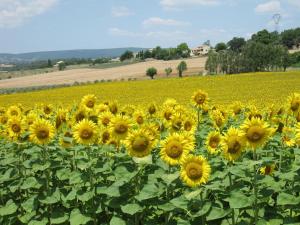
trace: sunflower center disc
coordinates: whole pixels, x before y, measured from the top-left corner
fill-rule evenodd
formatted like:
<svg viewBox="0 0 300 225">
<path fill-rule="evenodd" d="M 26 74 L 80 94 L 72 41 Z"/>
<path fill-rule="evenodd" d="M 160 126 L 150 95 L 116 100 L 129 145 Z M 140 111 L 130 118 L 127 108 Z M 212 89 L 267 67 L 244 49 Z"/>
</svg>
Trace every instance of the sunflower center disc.
<svg viewBox="0 0 300 225">
<path fill-rule="evenodd" d="M 201 165 L 197 163 L 193 162 L 190 162 L 186 167 L 187 175 L 189 178 L 194 180 L 198 179 L 202 177 L 202 172 Z"/>
<path fill-rule="evenodd" d="M 219 139 L 217 138 L 211 138 L 210 142 L 209 143 L 210 147 L 214 148 L 218 148 L 217 147 L 219 143 Z"/>
<path fill-rule="evenodd" d="M 51 113 L 51 109 L 49 107 L 45 107 L 44 110 L 45 115 L 46 114 L 50 114 Z"/>
<path fill-rule="evenodd" d="M 106 119 L 105 117 L 102 121 L 102 124 L 106 126 L 109 124 L 110 120 L 110 119 L 106 117 Z"/>
<path fill-rule="evenodd" d="M 269 175 L 271 172 L 271 166 L 267 165 L 265 168 L 265 175 Z"/>
<path fill-rule="evenodd" d="M 18 114 L 18 112 L 14 110 L 15 111 L 11 111 L 11 115 L 13 116 L 17 116 Z"/>
<path fill-rule="evenodd" d="M 128 128 L 127 125 L 123 124 L 116 124 L 115 128 L 115 132 L 119 134 L 123 134 L 127 132 Z"/>
<path fill-rule="evenodd" d="M 93 133 L 93 132 L 87 129 L 86 129 L 82 130 L 82 132 L 80 133 L 80 137 L 83 139 L 88 139 L 92 137 Z"/>
<path fill-rule="evenodd" d="M 170 112 L 166 112 L 165 111 L 164 116 L 166 120 L 170 120 L 172 113 Z"/>
<path fill-rule="evenodd" d="M 49 135 L 49 131 L 45 129 L 41 129 L 43 130 L 39 130 L 37 133 L 37 138 L 40 139 L 46 139 Z"/>
<path fill-rule="evenodd" d="M 253 142 L 257 142 L 262 139 L 265 133 L 263 128 L 256 126 L 252 126 L 254 127 L 250 127 L 247 132 L 247 136 L 248 140 L 252 141 Z"/>
<path fill-rule="evenodd" d="M 150 106 L 148 111 L 149 111 L 150 114 L 154 114 L 156 112 L 156 108 L 154 106 Z"/>
<path fill-rule="evenodd" d="M 239 153 L 239 151 L 241 147 L 241 145 L 237 140 L 233 139 L 234 140 L 230 140 L 228 144 L 228 153 L 232 154 L 236 154 L 238 151 Z"/>
<path fill-rule="evenodd" d="M 139 136 L 141 137 L 137 137 L 133 142 L 132 145 L 132 149 L 135 151 L 142 152 L 146 150 L 149 144 L 149 142 L 147 138 L 143 137 Z"/>
<path fill-rule="evenodd" d="M 172 124 L 173 129 L 176 130 L 180 130 L 182 125 L 182 121 L 178 120 L 176 121 Z"/>
<path fill-rule="evenodd" d="M 200 105 L 201 103 L 202 105 L 205 101 L 205 96 L 201 95 L 203 94 L 199 94 L 195 96 L 195 102 Z"/>
<path fill-rule="evenodd" d="M 192 129 L 192 125 L 188 120 L 186 123 L 185 121 L 184 128 L 186 131 L 190 131 Z"/>
<path fill-rule="evenodd" d="M 139 116 L 136 120 L 138 124 L 142 124 L 144 121 L 142 116 Z"/>
<path fill-rule="evenodd" d="M 166 148 L 166 152 L 169 157 L 173 158 L 177 158 L 182 155 L 183 149 L 181 143 L 177 141 L 173 141 L 169 143 Z"/>
<path fill-rule="evenodd" d="M 18 124 L 13 124 L 12 126 L 12 130 L 16 133 L 20 132 L 21 128 Z"/>
<path fill-rule="evenodd" d="M 94 106 L 94 102 L 91 100 L 89 100 L 86 105 L 88 108 L 93 108 Z"/>
<path fill-rule="evenodd" d="M 299 102 L 294 100 L 291 104 L 291 110 L 293 111 L 297 111 L 300 106 L 300 103 Z"/>
</svg>

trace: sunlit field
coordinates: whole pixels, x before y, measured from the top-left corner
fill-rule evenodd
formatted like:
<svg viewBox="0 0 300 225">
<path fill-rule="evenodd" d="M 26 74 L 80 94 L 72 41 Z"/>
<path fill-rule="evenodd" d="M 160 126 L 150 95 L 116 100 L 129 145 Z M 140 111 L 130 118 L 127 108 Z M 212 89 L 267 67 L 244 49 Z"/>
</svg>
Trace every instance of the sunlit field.
<svg viewBox="0 0 300 225">
<path fill-rule="evenodd" d="M 39 100 L 53 103 L 24 108 L 20 105 L 12 105 L 0 108 L 0 224 L 67 224 L 152 225 L 163 224 L 168 225 L 187 224 L 191 225 L 286 224 L 295 224 L 299 221 L 300 209 L 294 206 L 299 205 L 300 169 L 300 93 L 293 93 L 288 96 L 283 93 L 297 88 L 296 74 L 264 74 L 233 76 L 228 77 L 228 82 L 222 77 L 193 78 L 95 85 L 66 89 L 68 95 L 61 95 L 60 99 L 54 98 L 64 90 L 55 90 L 21 95 L 25 104 L 29 104 L 30 96 L 39 95 Z M 217 101 L 224 104 L 232 100 L 241 99 L 245 102 L 258 97 L 260 104 L 279 101 L 276 106 L 263 110 L 251 105 L 233 101 L 225 110 L 213 104 L 214 94 L 218 96 Z M 98 93 L 84 96 L 72 106 L 54 104 L 57 99 L 69 103 L 73 97 L 79 98 L 80 91 Z M 165 88 L 170 88 L 176 97 L 180 96 L 181 104 L 174 99 L 162 99 L 171 91 Z M 121 103 L 131 103 L 123 105 L 113 101 L 103 103 L 104 98 L 111 99 L 115 92 Z M 203 90 L 190 91 L 205 84 L 212 96 Z M 145 90 L 132 88 L 137 84 L 146 86 Z M 268 76 L 274 76 L 271 82 L 267 82 Z M 216 89 L 218 85 L 221 94 L 217 95 Z M 247 83 L 251 88 L 241 88 Z M 237 98 L 233 95 L 243 91 Z M 156 99 L 160 104 L 150 103 Z M 264 93 L 269 88 L 273 91 Z M 134 99 L 134 95 L 140 98 Z"/>
<path fill-rule="evenodd" d="M 231 75 L 195 77 L 160 79 L 150 81 L 110 82 L 56 89 L 6 95 L 0 95 L 0 105 L 5 106 L 13 104 L 20 103 L 26 106 L 32 106 L 38 103 L 45 103 L 58 104 L 56 103 L 71 104 L 78 100 L 84 95 L 92 93 L 96 95 L 102 101 L 116 100 L 121 104 L 138 104 L 145 105 L 153 101 L 159 104 L 169 97 L 177 99 L 178 103 L 187 104 L 189 101 L 191 92 L 200 88 L 206 90 L 211 98 L 213 103 L 223 105 L 223 106 L 234 101 L 240 101 L 244 103 L 254 102 L 258 107 L 263 107 L 270 104 L 281 105 L 290 93 L 299 91 L 300 87 L 300 71 L 295 72 L 291 71 L 284 73 L 280 72 Z"/>
</svg>

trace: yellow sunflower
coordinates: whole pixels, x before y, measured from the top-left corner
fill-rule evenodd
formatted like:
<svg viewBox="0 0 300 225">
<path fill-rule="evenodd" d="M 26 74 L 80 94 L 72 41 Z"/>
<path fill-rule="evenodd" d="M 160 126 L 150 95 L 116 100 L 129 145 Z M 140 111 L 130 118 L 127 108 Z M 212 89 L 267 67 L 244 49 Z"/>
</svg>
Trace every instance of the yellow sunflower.
<svg viewBox="0 0 300 225">
<path fill-rule="evenodd" d="M 232 103 L 231 108 L 232 111 L 234 115 L 237 115 L 241 113 L 242 111 L 242 107 L 243 109 L 242 103 L 240 101 L 236 101 Z"/>
<path fill-rule="evenodd" d="M 272 131 L 267 123 L 260 119 L 255 117 L 250 120 L 248 118 L 241 127 L 243 134 L 243 135 L 247 142 L 250 147 L 255 150 L 256 148 L 261 146 L 265 144 L 268 140 L 270 135 L 271 135 Z"/>
<path fill-rule="evenodd" d="M 192 117 L 194 116 L 187 116 L 189 117 L 185 117 L 183 123 L 183 129 L 188 132 L 194 132 L 196 129 L 196 123 L 195 118 Z"/>
<path fill-rule="evenodd" d="M 29 131 L 30 129 L 30 140 L 35 143 L 38 144 L 46 144 L 50 142 L 53 139 L 55 130 L 54 126 L 47 120 L 45 119 L 38 119 L 30 126 Z"/>
<path fill-rule="evenodd" d="M 96 104 L 97 98 L 95 95 L 91 94 L 89 95 L 85 95 L 82 99 L 80 104 L 83 109 L 84 109 L 88 112 L 92 111 L 92 109 L 93 111 Z"/>
<path fill-rule="evenodd" d="M 227 132 L 222 139 L 221 143 L 221 147 L 223 154 L 224 158 L 225 158 L 229 161 L 235 161 L 240 157 L 245 146 L 245 140 L 243 137 L 243 133 L 237 129 L 232 127 L 230 127 Z"/>
<path fill-rule="evenodd" d="M 299 147 L 300 145 L 300 122 L 298 122 L 296 128 L 296 135 L 295 140 L 296 138 L 296 143 Z"/>
<path fill-rule="evenodd" d="M 217 131 L 211 131 L 208 135 L 206 139 L 205 146 L 206 144 L 207 149 L 210 154 L 214 154 L 218 153 L 218 148 L 221 142 L 221 136 L 219 132 Z"/>
<path fill-rule="evenodd" d="M 26 130 L 26 127 L 24 122 L 21 117 L 19 117 L 13 116 L 8 119 L 7 124 L 6 124 L 9 137 L 15 140 L 19 138 L 22 133 Z"/>
<path fill-rule="evenodd" d="M 178 104 L 176 100 L 172 98 L 168 98 L 164 101 L 163 106 L 164 107 L 169 108 L 173 108 Z"/>
<path fill-rule="evenodd" d="M 192 97 L 192 101 L 193 105 L 199 108 L 201 108 L 207 103 L 208 99 L 208 94 L 205 92 L 201 90 L 199 90 L 193 93 L 195 94 Z"/>
<path fill-rule="evenodd" d="M 103 126 L 106 127 L 108 126 L 111 120 L 114 116 L 110 111 L 104 111 L 106 112 L 102 112 L 98 117 L 98 124 Z"/>
<path fill-rule="evenodd" d="M 111 136 L 110 131 L 106 128 L 101 130 L 100 131 L 99 140 L 99 144 L 104 144 L 108 143 L 111 138 Z"/>
<path fill-rule="evenodd" d="M 183 115 L 178 113 L 174 113 L 171 117 L 169 122 L 169 126 L 170 132 L 178 132 L 182 130 L 183 129 L 184 117 Z"/>
<path fill-rule="evenodd" d="M 0 118 L 0 123 L 3 125 L 5 125 L 7 122 L 9 118 L 7 118 L 9 117 L 5 115 L 1 115 Z"/>
<path fill-rule="evenodd" d="M 49 118 L 52 114 L 54 110 L 52 105 L 51 104 L 47 104 L 42 106 L 42 111 L 46 118 Z"/>
<path fill-rule="evenodd" d="M 212 111 L 211 112 L 210 116 L 213 122 L 215 127 L 218 128 L 222 128 L 226 121 L 226 119 L 220 110 L 217 109 Z"/>
<path fill-rule="evenodd" d="M 166 121 L 170 121 L 173 114 L 174 114 L 174 110 L 173 107 L 168 106 L 164 106 L 162 109 L 161 113 L 162 115 L 162 119 L 163 117 Z"/>
<path fill-rule="evenodd" d="M 22 113 L 20 108 L 18 106 L 14 105 L 10 106 L 7 110 L 7 112 L 6 112 L 8 117 L 15 116 L 15 117 L 20 116 L 21 116 Z"/>
<path fill-rule="evenodd" d="M 112 114 L 117 114 L 118 112 L 118 105 L 117 101 L 112 101 L 114 102 L 110 102 L 108 105 L 109 109 Z"/>
<path fill-rule="evenodd" d="M 291 147 L 295 146 L 296 142 L 295 136 L 294 129 L 288 127 L 284 127 L 282 130 L 282 140 L 283 144 L 287 146 L 287 147 Z"/>
<path fill-rule="evenodd" d="M 133 114 L 133 118 L 138 125 L 142 125 L 145 121 L 146 116 L 144 112 L 141 110 L 136 110 Z"/>
<path fill-rule="evenodd" d="M 181 163 L 186 158 L 190 151 L 194 149 L 194 142 L 190 141 L 193 139 L 188 139 L 186 136 L 179 133 L 174 133 L 169 135 L 166 139 L 161 142 L 161 149 L 160 154 L 162 159 L 167 163 L 171 165 L 177 165 Z"/>
<path fill-rule="evenodd" d="M 272 165 L 267 165 L 263 167 L 259 168 L 261 169 L 259 170 L 261 175 L 272 175 L 275 169 L 275 164 L 270 164 Z"/>
<path fill-rule="evenodd" d="M 93 122 L 87 119 L 83 119 L 83 120 L 76 124 L 73 129 L 73 135 L 77 143 L 86 145 L 93 144 L 95 143 L 98 137 L 98 132 L 97 125 Z"/>
<path fill-rule="evenodd" d="M 298 112 L 300 109 L 300 94 L 298 93 L 293 93 L 292 95 L 288 97 L 288 109 L 294 113 Z"/>
<path fill-rule="evenodd" d="M 100 114 L 104 112 L 109 111 L 109 109 L 108 105 L 103 104 L 99 104 L 95 106 L 95 110 L 96 114 Z"/>
<path fill-rule="evenodd" d="M 125 139 L 131 126 L 131 122 L 129 118 L 125 116 L 118 115 L 113 118 L 112 118 L 110 123 L 109 125 L 110 133 L 112 134 L 113 138 L 118 140 Z"/>
<path fill-rule="evenodd" d="M 151 103 L 148 107 L 148 112 L 150 116 L 153 116 L 157 111 L 157 105 L 155 103 Z"/>
<path fill-rule="evenodd" d="M 73 121 L 77 123 L 81 121 L 87 117 L 85 110 L 81 109 L 83 108 L 78 108 L 75 112 L 73 116 Z"/>
<path fill-rule="evenodd" d="M 181 165 L 181 167 L 180 176 L 183 182 L 190 187 L 195 187 L 199 186 L 208 182 L 209 177 L 211 173 L 211 168 L 209 164 L 205 158 L 201 156 L 197 156 L 189 155 L 188 157 L 184 159 Z"/>
<path fill-rule="evenodd" d="M 127 137 L 124 143 L 126 147 L 128 154 L 133 157 L 140 157 L 138 158 L 144 157 L 150 154 L 153 148 L 153 138 L 147 131 L 143 129 L 138 129 L 140 130 L 135 130 L 130 132 Z"/>
<path fill-rule="evenodd" d="M 58 109 L 58 110 L 56 114 L 55 123 L 56 129 L 60 128 L 63 124 L 67 122 L 68 118 L 67 117 L 67 113 L 68 113 L 67 109 L 63 109 L 62 108 Z"/>
</svg>

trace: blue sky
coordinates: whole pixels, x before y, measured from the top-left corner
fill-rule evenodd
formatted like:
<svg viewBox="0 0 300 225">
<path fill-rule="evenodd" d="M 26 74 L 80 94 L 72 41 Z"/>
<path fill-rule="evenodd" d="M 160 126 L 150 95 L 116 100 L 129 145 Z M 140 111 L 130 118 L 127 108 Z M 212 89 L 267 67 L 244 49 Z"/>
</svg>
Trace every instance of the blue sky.
<svg viewBox="0 0 300 225">
<path fill-rule="evenodd" d="M 103 0 L 0 0 L 0 52 L 13 53 L 50 50 L 83 49 L 125 47 L 153 47 L 159 45 L 163 47 L 175 46 L 182 42 L 187 42 L 191 48 L 210 40 L 212 44 L 222 41 L 227 41 L 236 36 L 248 38 L 255 32 L 265 28 L 271 31 L 276 29 L 271 17 L 275 13 L 280 13 L 282 17 L 279 29 L 283 30 L 289 28 L 300 27 L 300 0 L 113 0 L 109 1 Z"/>
</svg>

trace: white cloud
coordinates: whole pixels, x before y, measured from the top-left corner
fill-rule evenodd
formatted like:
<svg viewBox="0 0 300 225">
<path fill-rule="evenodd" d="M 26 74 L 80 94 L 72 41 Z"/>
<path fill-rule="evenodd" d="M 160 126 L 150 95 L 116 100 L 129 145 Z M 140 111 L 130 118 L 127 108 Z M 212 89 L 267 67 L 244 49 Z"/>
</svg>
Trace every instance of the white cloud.
<svg viewBox="0 0 300 225">
<path fill-rule="evenodd" d="M 183 7 L 199 5 L 204 6 L 206 6 L 218 5 L 222 2 L 219 0 L 160 0 L 160 4 L 162 5 L 164 9 L 179 9 Z"/>
<path fill-rule="evenodd" d="M 288 0 L 288 3 L 293 6 L 295 6 L 299 8 L 300 8 L 300 0 Z"/>
<path fill-rule="evenodd" d="M 129 31 L 121 29 L 115 27 L 113 28 L 109 28 L 109 30 L 108 30 L 110 35 L 115 36 L 120 36 L 135 37 L 141 36 L 141 34 L 139 33 Z"/>
<path fill-rule="evenodd" d="M 260 13 L 273 13 L 280 12 L 281 10 L 281 5 L 280 1 L 276 0 L 272 1 L 271 1 L 257 5 L 255 9 L 255 12 Z"/>
<path fill-rule="evenodd" d="M 21 24 L 25 21 L 35 16 L 39 15 L 43 13 L 55 5 L 58 1 L 59 0 L 0 0 L 0 27 L 15 27 Z"/>
<path fill-rule="evenodd" d="M 118 6 L 120 7 L 113 7 L 111 12 L 113 17 L 123 17 L 133 15 L 134 13 L 130 11 L 127 7 L 123 6 Z"/>
<path fill-rule="evenodd" d="M 161 26 L 159 25 L 166 26 L 185 26 L 190 24 L 187 22 L 181 21 L 170 19 L 163 19 L 159 17 L 152 17 L 148 19 L 143 21 L 143 25 L 146 26 Z"/>
</svg>

